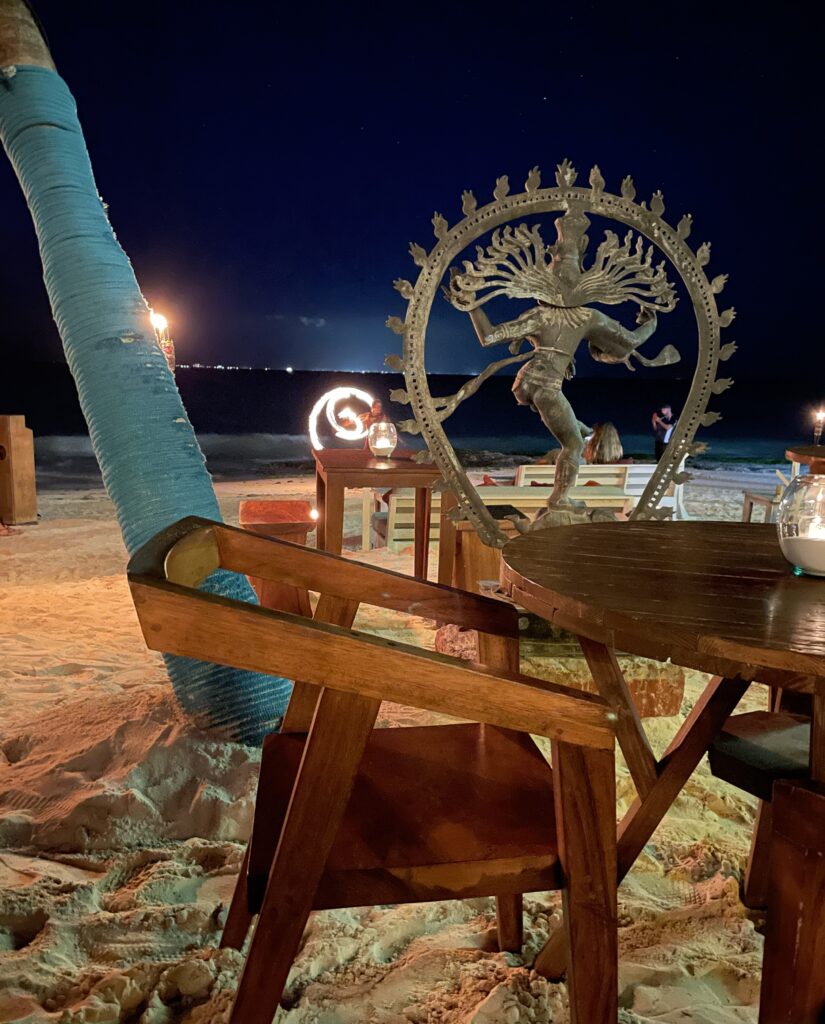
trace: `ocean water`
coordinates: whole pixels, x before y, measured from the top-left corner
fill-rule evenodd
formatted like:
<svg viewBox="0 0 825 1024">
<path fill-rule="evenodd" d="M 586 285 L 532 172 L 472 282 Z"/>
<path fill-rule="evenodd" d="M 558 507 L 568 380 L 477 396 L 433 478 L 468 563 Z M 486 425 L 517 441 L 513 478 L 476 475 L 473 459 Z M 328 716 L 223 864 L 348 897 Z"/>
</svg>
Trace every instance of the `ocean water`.
<svg viewBox="0 0 825 1024">
<path fill-rule="evenodd" d="M 321 371 L 301 372 L 180 368 L 176 377 L 186 407 L 210 462 L 243 456 L 255 463 L 301 463 L 310 457 L 306 418 L 317 399 L 330 388 L 343 385 L 359 386 L 383 402 L 395 421 L 410 417 L 410 408 L 389 402 L 389 391 L 404 387 L 401 376 L 393 374 Z M 811 441 L 813 411 L 825 402 L 825 383 L 817 380 L 758 380 L 740 380 L 710 404 L 724 419 L 696 436 L 709 446 L 703 460 L 781 463 L 787 446 Z M 0 412 L 22 413 L 40 441 L 39 450 L 43 457 L 68 457 L 89 452 L 85 425 L 68 368 L 63 364 L 6 363 L 0 371 Z M 625 375 L 609 377 L 577 377 L 564 388 L 579 418 L 588 423 L 611 421 L 618 427 L 627 455 L 652 458 L 654 444 L 649 421 L 654 409 L 669 401 L 677 414 L 688 392 L 688 380 Z M 455 447 L 470 451 L 536 455 L 556 445 L 534 412 L 518 405 L 511 394 L 512 376 L 490 379 L 478 393 L 462 405 L 444 426 Z M 436 375 L 429 378 L 433 395 L 453 394 L 467 377 Z M 420 439 L 405 437 L 405 443 L 418 448 Z"/>
</svg>

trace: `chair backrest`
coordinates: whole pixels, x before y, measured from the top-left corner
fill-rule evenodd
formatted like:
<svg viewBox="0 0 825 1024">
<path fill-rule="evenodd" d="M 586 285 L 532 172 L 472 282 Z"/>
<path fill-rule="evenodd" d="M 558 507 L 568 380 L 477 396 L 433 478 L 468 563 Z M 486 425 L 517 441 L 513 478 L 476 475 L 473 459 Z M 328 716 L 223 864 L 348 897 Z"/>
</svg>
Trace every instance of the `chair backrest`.
<svg viewBox="0 0 825 1024">
<path fill-rule="evenodd" d="M 512 658 L 514 643 L 517 657 L 518 616 L 515 608 L 503 602 L 434 584 L 192 516 L 159 533 L 130 559 L 128 570 L 130 588 L 147 645 L 154 650 L 302 680 L 304 685 L 331 690 L 375 702 L 385 699 L 475 721 L 547 736 L 565 743 L 612 750 L 614 714 L 602 699 L 520 674 Z M 361 602 L 475 628 L 490 638 L 493 667 L 466 662 L 352 630 L 349 626 Z M 330 620 L 344 622 L 344 627 L 304 616 L 270 610 L 216 596 L 196 588 L 219 567 L 322 593 L 319 605 Z"/>
<path fill-rule="evenodd" d="M 634 508 L 657 467 L 655 462 L 602 465 L 581 465 L 577 479 L 577 486 L 585 485 L 590 481 L 610 486 L 620 487 L 629 498 L 628 507 Z M 555 467 L 551 465 L 528 464 L 517 467 L 515 483 L 520 486 L 536 483 L 552 485 L 555 478 Z M 683 484 L 671 483 L 660 501 L 660 507 L 674 509 L 675 518 L 687 518 L 683 502 Z M 679 468 L 680 472 L 684 470 L 684 460 Z"/>
</svg>

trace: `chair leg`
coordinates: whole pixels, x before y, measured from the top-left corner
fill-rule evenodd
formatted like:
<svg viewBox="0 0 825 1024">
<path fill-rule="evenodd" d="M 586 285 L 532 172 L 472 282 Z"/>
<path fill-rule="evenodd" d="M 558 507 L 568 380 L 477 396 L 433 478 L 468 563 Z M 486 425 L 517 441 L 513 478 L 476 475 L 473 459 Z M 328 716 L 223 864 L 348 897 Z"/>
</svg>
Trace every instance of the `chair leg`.
<svg viewBox="0 0 825 1024">
<path fill-rule="evenodd" d="M 750 909 L 760 909 L 767 906 L 770 883 L 769 863 L 770 859 L 770 843 L 772 827 L 772 810 L 771 803 L 760 801 L 755 818 L 748 861 L 742 891 L 742 903 Z"/>
<path fill-rule="evenodd" d="M 566 881 L 563 897 L 565 927 L 568 943 L 568 967 L 567 978 L 571 1024 L 591 1024 L 615 1021 L 618 1015 L 617 878 L 615 809 L 615 768 L 613 751 L 591 750 L 557 742 L 553 749 L 554 786 L 560 858 Z"/>
<path fill-rule="evenodd" d="M 263 901 L 230 1017 L 231 1024 L 272 1024 L 294 958 L 311 911 L 315 893 L 349 799 L 361 759 L 380 707 L 380 701 L 325 689 L 319 700 L 269 877 Z"/>
<path fill-rule="evenodd" d="M 825 961 L 821 953 L 825 945 L 825 795 L 803 784 L 780 782 L 775 784 L 773 794 L 773 833 L 771 853 L 771 874 L 759 1017 L 760 1024 L 821 1024 L 825 1017 Z"/>
<path fill-rule="evenodd" d="M 770 803 L 760 801 L 755 818 L 750 850 L 742 892 L 743 905 L 751 909 L 762 909 L 767 907 L 770 887 L 769 863 L 770 859 L 770 845 L 772 829 L 772 808 Z M 808 715 L 812 714 L 810 695 L 779 688 L 769 690 L 768 710 L 775 712 L 786 710 Z"/>
<path fill-rule="evenodd" d="M 498 943 L 500 951 L 520 953 L 523 943 L 523 903 L 521 894 L 508 894 L 496 896 L 496 903 Z"/>
<path fill-rule="evenodd" d="M 248 909 L 247 886 L 247 875 L 250 853 L 250 845 L 248 842 L 233 895 L 220 943 L 220 948 L 232 948 L 240 950 L 246 938 L 253 916 Z"/>
</svg>

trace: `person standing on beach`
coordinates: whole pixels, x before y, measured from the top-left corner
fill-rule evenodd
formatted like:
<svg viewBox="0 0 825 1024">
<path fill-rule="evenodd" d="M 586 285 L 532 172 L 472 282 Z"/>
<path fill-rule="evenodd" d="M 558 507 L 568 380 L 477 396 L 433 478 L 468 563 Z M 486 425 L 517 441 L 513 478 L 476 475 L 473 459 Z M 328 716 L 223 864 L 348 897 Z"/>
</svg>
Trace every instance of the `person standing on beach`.
<svg viewBox="0 0 825 1024">
<path fill-rule="evenodd" d="M 668 404 L 663 406 L 652 414 L 652 425 L 655 441 L 655 457 L 657 461 L 660 459 L 670 438 L 675 422 L 673 415 L 672 407 Z"/>
<path fill-rule="evenodd" d="M 390 422 L 390 418 L 384 410 L 382 400 L 375 400 L 368 411 L 358 415 L 358 420 L 366 432 L 363 446 L 366 450 L 369 446 L 369 429 L 374 423 L 385 422 Z"/>
</svg>

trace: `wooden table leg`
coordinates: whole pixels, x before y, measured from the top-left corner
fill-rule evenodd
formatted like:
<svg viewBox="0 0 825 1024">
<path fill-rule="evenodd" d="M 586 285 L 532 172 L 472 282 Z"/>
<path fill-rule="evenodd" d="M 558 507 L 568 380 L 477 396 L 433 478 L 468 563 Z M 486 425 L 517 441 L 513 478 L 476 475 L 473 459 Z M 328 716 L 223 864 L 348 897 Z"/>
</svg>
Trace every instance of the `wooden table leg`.
<svg viewBox="0 0 825 1024">
<path fill-rule="evenodd" d="M 428 570 L 431 501 L 430 488 L 416 488 L 415 503 L 414 571 L 416 577 L 426 579 Z"/>
<path fill-rule="evenodd" d="M 810 763 L 811 779 L 820 782 L 825 781 L 825 688 L 825 680 L 817 680 L 817 689 L 812 696 L 812 715 L 810 749 Z"/>
<path fill-rule="evenodd" d="M 316 467 L 316 510 L 318 513 L 318 519 L 316 527 L 316 547 L 320 550 L 325 550 L 326 522 L 327 517 L 326 500 L 326 483 L 320 471 Z"/>
<path fill-rule="evenodd" d="M 647 796 L 655 786 L 658 775 L 657 763 L 644 730 L 640 717 L 614 652 L 605 646 L 581 636 L 579 643 L 599 692 L 617 714 L 616 730 L 617 738 L 638 793 L 642 797 Z"/>
<path fill-rule="evenodd" d="M 343 546 L 344 496 L 344 488 L 335 479 L 326 481 L 325 513 L 324 518 L 324 550 L 331 553 L 341 555 Z"/>
<path fill-rule="evenodd" d="M 734 709 L 750 684 L 742 680 L 714 677 L 675 736 L 658 765 L 659 777 L 646 796 L 637 798 L 620 823 L 618 839 L 618 876 L 620 882 L 625 876 Z"/>
<path fill-rule="evenodd" d="M 620 823 L 618 831 L 617 858 L 617 881 L 621 882 L 719 732 L 750 684 L 745 681 L 714 677 L 679 730 L 657 766 L 658 777 L 645 796 L 638 796 Z M 548 978 L 559 978 L 564 974 L 567 964 L 567 947 L 563 929 L 558 929 L 551 937 L 536 959 L 535 969 Z"/>
<path fill-rule="evenodd" d="M 773 792 L 773 831 L 771 855 L 771 874 L 759 1017 L 760 1024 L 820 1024 L 825 1018 L 825 960 L 821 952 L 825 946 L 825 795 L 793 782 L 777 782 Z"/>
</svg>

